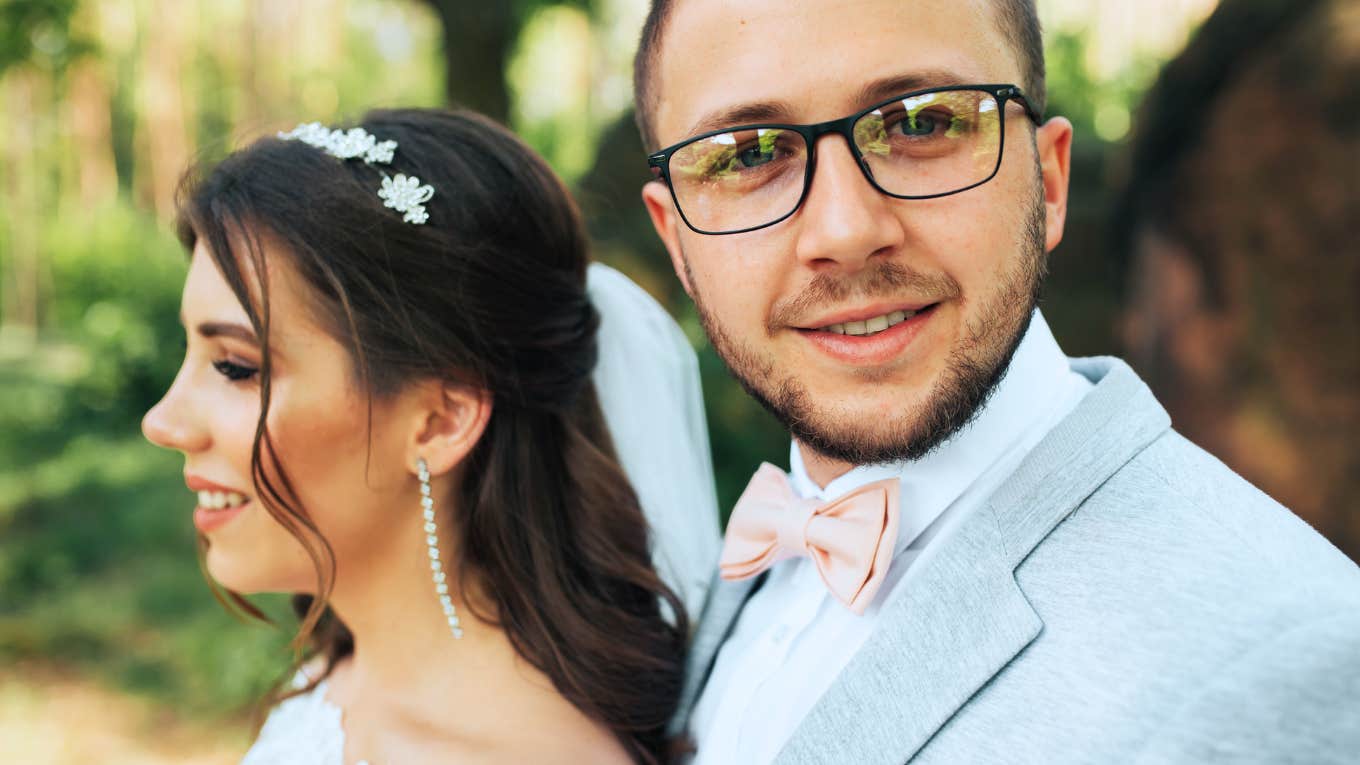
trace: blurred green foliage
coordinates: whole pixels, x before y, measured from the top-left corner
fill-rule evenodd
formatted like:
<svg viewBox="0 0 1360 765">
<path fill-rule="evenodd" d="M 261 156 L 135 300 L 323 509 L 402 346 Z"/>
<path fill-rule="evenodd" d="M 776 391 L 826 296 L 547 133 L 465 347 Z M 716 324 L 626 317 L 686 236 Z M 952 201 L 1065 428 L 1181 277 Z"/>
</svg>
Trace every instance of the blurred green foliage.
<svg viewBox="0 0 1360 765">
<path fill-rule="evenodd" d="M 124 687 L 173 699 L 189 711 L 219 714 L 249 706 L 275 680 L 288 655 L 283 632 L 243 628 L 210 597 L 195 563 L 190 494 L 182 487 L 180 456 L 151 447 L 138 433 L 140 415 L 160 396 L 176 370 L 185 342 L 176 317 L 186 258 L 156 219 L 125 204 L 83 214 L 84 226 L 74 228 L 60 215 L 48 221 L 41 239 L 54 284 L 50 326 L 38 335 L 9 328 L 0 333 L 0 574 L 0 665 L 37 657 Z"/>
<path fill-rule="evenodd" d="M 21 660 L 55 663 L 211 716 L 232 713 L 257 700 L 287 663 L 290 617 L 281 617 L 282 630 L 240 625 L 212 599 L 195 563 L 190 494 L 182 488 L 181 457 L 150 446 L 139 435 L 139 419 L 169 385 L 182 355 L 185 336 L 176 319 L 186 258 L 169 231 L 165 213 L 151 210 L 140 110 L 148 102 L 136 79 L 147 65 L 138 52 L 147 41 L 137 36 L 122 53 L 100 50 L 80 41 L 75 0 L 10 0 L 0 5 L 0 67 L 43 73 L 56 91 L 67 84 L 55 61 L 93 52 L 114 75 L 107 102 L 115 197 L 90 209 L 69 186 L 76 169 L 39 168 L 54 196 L 30 201 L 43 214 L 35 221 L 0 208 L 0 277 L 20 271 L 20 252 L 3 246 L 23 233 L 42 257 L 33 278 L 47 286 L 39 322 L 0 322 L 0 666 Z M 599 257 L 624 269 L 670 307 L 698 348 L 721 505 L 729 509 L 759 461 L 787 464 L 788 435 L 733 382 L 704 337 L 637 200 L 637 186 L 648 177 L 629 116 L 603 110 L 588 127 L 567 106 L 539 114 L 522 98 L 510 109 L 530 141 L 580 183 Z M 184 74 L 191 96 L 189 127 L 197 156 L 220 157 L 234 132 L 282 114 L 317 120 L 381 104 L 434 102 L 441 88 L 438 62 L 415 66 L 385 48 L 393 34 L 372 2 L 349 9 L 359 20 L 347 28 L 340 74 L 315 70 L 270 72 L 287 84 L 252 95 L 249 69 L 228 69 L 210 53 L 194 50 Z M 1102 250 L 1111 145 L 1097 129 L 1104 108 L 1131 109 L 1145 78 L 1136 72 L 1120 83 L 1096 82 L 1086 73 L 1086 39 L 1065 33 L 1050 40 L 1050 114 L 1067 114 L 1078 127 L 1069 240 L 1059 252 L 1045 310 L 1073 354 L 1110 350 L 1118 284 L 1108 260 L 1085 255 Z M 543 3 L 521 3 L 517 21 L 543 40 L 551 36 L 541 25 L 565 18 L 573 28 L 601 22 L 589 12 L 608 3 L 574 3 L 534 13 Z M 553 57 L 523 51 L 509 64 L 511 90 L 531 88 L 534 60 Z M 251 96 L 261 99 L 263 114 L 241 106 Z M 284 614 L 282 600 L 265 600 L 267 612 Z M 356 40 L 355 27 L 378 36 Z"/>
<path fill-rule="evenodd" d="M 72 35 L 70 20 L 77 7 L 77 0 L 7 0 L 0 4 L 0 74 L 13 65 L 33 63 L 55 69 L 62 67 L 78 56 L 94 51 L 94 45 L 88 41 Z"/>
</svg>

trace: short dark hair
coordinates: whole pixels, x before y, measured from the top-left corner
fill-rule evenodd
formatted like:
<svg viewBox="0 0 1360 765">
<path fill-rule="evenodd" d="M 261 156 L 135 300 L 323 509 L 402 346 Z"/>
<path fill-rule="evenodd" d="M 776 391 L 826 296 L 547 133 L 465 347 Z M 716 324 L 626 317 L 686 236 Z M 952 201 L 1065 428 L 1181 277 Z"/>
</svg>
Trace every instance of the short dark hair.
<svg viewBox="0 0 1360 765">
<path fill-rule="evenodd" d="M 1034 110 L 1042 116 L 1046 105 L 1045 68 L 1041 26 L 1038 17 L 1035 0 L 997 0 L 997 23 L 1020 60 L 1023 80 L 1020 84 Z M 655 63 L 659 56 L 661 39 L 676 4 L 676 0 L 652 0 L 642 31 L 634 63 L 635 118 L 645 147 L 650 151 L 660 148 L 652 119 L 656 105 L 655 82 Z"/>
</svg>

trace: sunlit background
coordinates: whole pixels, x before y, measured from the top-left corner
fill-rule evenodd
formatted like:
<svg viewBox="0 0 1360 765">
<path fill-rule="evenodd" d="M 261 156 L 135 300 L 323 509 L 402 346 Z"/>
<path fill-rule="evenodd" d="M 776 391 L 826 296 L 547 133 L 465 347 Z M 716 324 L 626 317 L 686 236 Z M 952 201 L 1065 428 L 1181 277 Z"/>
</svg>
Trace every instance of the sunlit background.
<svg viewBox="0 0 1360 765">
<path fill-rule="evenodd" d="M 730 381 L 707 345 L 641 209 L 636 190 L 649 177 L 631 120 L 630 66 L 645 0 L 503 3 L 403 0 L 255 0 L 213 3 L 184 0 L 0 0 L 0 760 L 19 763 L 229 763 L 238 759 L 250 736 L 250 708 L 286 664 L 288 629 L 238 623 L 214 603 L 198 572 L 180 458 L 144 443 L 137 422 L 173 378 L 185 340 L 175 318 L 186 261 L 170 230 L 178 179 L 190 161 L 216 158 L 256 136 L 306 121 L 337 122 L 373 106 L 471 104 L 509 122 L 572 184 L 588 216 L 598 257 L 625 270 L 672 309 L 700 351 L 720 494 L 727 508 L 759 460 L 787 461 L 787 436 Z M 1069 354 L 1124 354 L 1148 378 L 1182 429 L 1298 512 L 1354 557 L 1360 549 L 1360 255 L 1353 237 L 1360 180 L 1360 4 L 1353 0 L 1043 0 L 1052 113 L 1069 115 L 1077 127 L 1069 232 L 1054 261 L 1044 309 Z"/>
</svg>

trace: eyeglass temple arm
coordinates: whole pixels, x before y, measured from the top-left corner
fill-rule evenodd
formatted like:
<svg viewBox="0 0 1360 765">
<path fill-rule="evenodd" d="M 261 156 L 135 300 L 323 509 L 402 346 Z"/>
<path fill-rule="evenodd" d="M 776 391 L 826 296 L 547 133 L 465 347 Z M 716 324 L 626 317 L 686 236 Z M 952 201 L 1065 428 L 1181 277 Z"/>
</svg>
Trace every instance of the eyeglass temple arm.
<svg viewBox="0 0 1360 765">
<path fill-rule="evenodd" d="M 653 155 L 648 158 L 648 168 L 651 172 L 653 180 L 669 184 L 669 179 L 663 166 L 664 160 L 664 155 Z"/>
<path fill-rule="evenodd" d="M 1023 108 L 1027 116 L 1037 125 L 1042 125 L 1043 122 L 1042 115 L 1036 112 L 1028 99 L 1018 87 L 1009 87 L 1000 90 L 996 95 L 1004 101 L 1010 99 L 1016 100 Z"/>
</svg>

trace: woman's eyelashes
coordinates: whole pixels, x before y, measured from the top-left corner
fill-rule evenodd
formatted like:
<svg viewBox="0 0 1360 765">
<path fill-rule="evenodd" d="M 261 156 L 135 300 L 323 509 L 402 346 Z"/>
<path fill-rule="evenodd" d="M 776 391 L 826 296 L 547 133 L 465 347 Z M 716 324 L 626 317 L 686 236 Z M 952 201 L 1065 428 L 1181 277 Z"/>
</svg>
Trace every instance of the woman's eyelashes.
<svg viewBox="0 0 1360 765">
<path fill-rule="evenodd" d="M 226 359 L 220 359 L 212 362 L 214 368 L 219 373 L 232 382 L 239 382 L 248 380 L 254 377 L 258 370 L 255 368 L 234 362 Z"/>
</svg>

